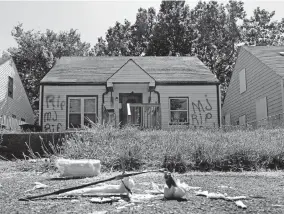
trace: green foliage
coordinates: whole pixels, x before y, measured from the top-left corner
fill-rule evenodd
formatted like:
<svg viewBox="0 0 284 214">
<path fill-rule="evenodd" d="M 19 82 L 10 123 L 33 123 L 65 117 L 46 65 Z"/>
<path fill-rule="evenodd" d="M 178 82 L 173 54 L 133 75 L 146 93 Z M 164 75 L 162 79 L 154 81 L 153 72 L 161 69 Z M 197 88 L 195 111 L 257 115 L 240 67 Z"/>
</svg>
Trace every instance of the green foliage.
<svg viewBox="0 0 284 214">
<path fill-rule="evenodd" d="M 80 36 L 75 29 L 70 29 L 70 31 L 56 33 L 48 29 L 44 33 L 37 31 L 29 30 L 25 31 L 22 24 L 15 26 L 12 32 L 12 35 L 18 44 L 18 48 L 10 48 L 8 51 L 15 63 L 33 109 L 37 112 L 39 105 L 39 84 L 42 79 L 54 65 L 57 59 L 63 56 L 84 56 L 89 54 L 90 44 L 81 41 Z"/>
<path fill-rule="evenodd" d="M 243 41 L 248 45 L 252 45 L 263 46 L 270 45 L 279 46 L 284 45 L 284 27 L 283 29 L 284 24 L 284 20 L 283 18 L 281 22 L 275 21 L 271 21 L 276 12 L 272 11 L 274 12 L 269 12 L 263 9 L 261 10 L 258 6 L 254 11 L 254 15 L 248 19 L 244 19 L 244 22 L 242 26 L 242 31 Z"/>
<path fill-rule="evenodd" d="M 153 34 L 149 42 L 148 48 L 146 52 L 147 55 L 163 56 L 172 55 L 181 55 L 183 56 L 188 54 L 191 55 L 192 53 L 192 48 L 194 40 L 197 36 L 195 29 L 195 25 L 191 17 L 191 13 L 188 6 L 186 5 L 184 1 L 162 1 L 159 12 L 157 18 L 157 22 L 154 27 Z"/>
</svg>

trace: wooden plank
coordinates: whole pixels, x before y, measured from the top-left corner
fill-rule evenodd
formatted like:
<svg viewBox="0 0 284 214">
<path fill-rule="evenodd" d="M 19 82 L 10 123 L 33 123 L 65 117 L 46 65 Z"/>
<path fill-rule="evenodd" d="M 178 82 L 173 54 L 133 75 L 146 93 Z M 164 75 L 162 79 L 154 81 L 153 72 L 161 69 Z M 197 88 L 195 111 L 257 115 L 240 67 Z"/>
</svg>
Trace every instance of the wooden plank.
<svg viewBox="0 0 284 214">
<path fill-rule="evenodd" d="M 156 107 L 160 106 L 160 104 L 156 104 L 146 103 L 130 103 L 129 102 L 130 106 L 135 107 L 142 107 L 147 106 L 149 107 L 154 106 L 158 106 Z"/>
</svg>

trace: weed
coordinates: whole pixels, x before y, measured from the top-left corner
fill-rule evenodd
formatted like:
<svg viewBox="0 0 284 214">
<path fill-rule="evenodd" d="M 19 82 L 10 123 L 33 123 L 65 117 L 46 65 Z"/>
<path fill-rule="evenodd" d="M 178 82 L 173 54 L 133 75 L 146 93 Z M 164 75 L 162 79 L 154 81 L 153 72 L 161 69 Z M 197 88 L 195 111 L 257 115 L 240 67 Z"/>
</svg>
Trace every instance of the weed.
<svg viewBox="0 0 284 214">
<path fill-rule="evenodd" d="M 92 124 L 91 128 L 87 127 L 83 130 L 78 130 L 72 133 L 63 141 L 62 146 L 55 146 L 54 141 L 47 144 L 42 143 L 42 148 L 46 157 L 50 159 L 51 163 L 44 163 L 44 166 L 52 168 L 52 159 L 59 157 L 74 159 L 99 159 L 102 164 L 102 171 L 121 170 L 137 170 L 143 168 L 159 168 L 164 167 L 176 172 L 184 172 L 190 170 L 208 171 L 213 170 L 223 171 L 268 170 L 284 169 L 284 132 L 282 128 L 268 129 L 245 129 L 241 130 L 225 131 L 217 129 L 188 129 L 164 131 L 165 130 L 140 130 L 134 127 L 115 128 L 106 124 L 102 125 L 98 124 Z M 40 157 L 31 151 L 29 157 L 38 158 Z"/>
</svg>

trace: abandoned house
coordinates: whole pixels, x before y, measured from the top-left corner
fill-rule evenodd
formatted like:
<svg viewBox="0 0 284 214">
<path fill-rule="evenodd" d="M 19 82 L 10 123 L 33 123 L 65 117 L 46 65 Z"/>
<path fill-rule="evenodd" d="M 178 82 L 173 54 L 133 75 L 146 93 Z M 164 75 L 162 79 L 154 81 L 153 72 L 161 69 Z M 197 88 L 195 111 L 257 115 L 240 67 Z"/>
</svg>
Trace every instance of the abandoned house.
<svg viewBox="0 0 284 214">
<path fill-rule="evenodd" d="M 34 124 L 34 115 L 31 106 L 17 70 L 12 58 L 2 59 L 0 57 L 0 127 L 11 130 L 15 130 L 20 129 L 19 125 L 26 124 Z"/>
<path fill-rule="evenodd" d="M 44 131 L 56 132 L 89 126 L 91 122 L 109 123 L 115 126 L 134 125 L 143 128 L 167 129 L 177 127 L 200 126 L 219 126 L 221 119 L 219 82 L 209 69 L 196 57 L 62 57 L 42 80 L 40 88 L 40 123 Z"/>
<path fill-rule="evenodd" d="M 284 69 L 284 47 L 268 46 L 244 46 L 239 49 L 238 56 L 224 103 L 222 109 L 223 123 L 227 125 L 242 125 L 249 124 L 253 126 L 259 126 L 257 125 L 267 124 L 267 122 L 278 123 L 283 121 L 284 99 L 283 85 Z"/>
</svg>

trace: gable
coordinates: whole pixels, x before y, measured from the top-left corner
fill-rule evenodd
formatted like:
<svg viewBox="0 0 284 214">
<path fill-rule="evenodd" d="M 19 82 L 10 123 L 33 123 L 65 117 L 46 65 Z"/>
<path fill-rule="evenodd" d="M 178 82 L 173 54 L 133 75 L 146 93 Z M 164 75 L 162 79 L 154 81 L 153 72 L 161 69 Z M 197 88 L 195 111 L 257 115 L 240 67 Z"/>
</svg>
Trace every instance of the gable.
<svg viewBox="0 0 284 214">
<path fill-rule="evenodd" d="M 257 120 L 259 119 L 258 114 L 259 110 L 256 101 L 262 98 L 262 97 L 266 97 L 267 101 L 267 116 L 278 115 L 282 113 L 281 77 L 269 66 L 249 51 L 248 51 L 246 47 L 242 47 L 238 52 L 238 56 L 224 102 L 222 109 L 223 115 L 231 114 L 232 125 L 235 125 L 241 116 L 246 115 L 246 123 L 254 125 Z M 240 73 L 245 70 L 245 75 L 246 89 L 242 94 L 239 88 L 242 86 L 240 80 Z M 260 105 L 265 106 L 264 103 Z M 261 112 L 264 110 L 260 110 Z"/>
<path fill-rule="evenodd" d="M 34 118 L 33 111 L 30 104 L 26 93 L 19 75 L 17 71 L 16 66 L 11 58 L 4 63 L 0 65 L 0 116 L 3 115 L 10 117 L 15 114 L 17 120 L 21 120 L 22 117 L 27 123 L 34 124 Z M 12 90 L 12 96 L 8 96 L 8 92 L 9 80 L 13 80 L 9 83 Z"/>
<path fill-rule="evenodd" d="M 137 64 L 131 59 L 130 59 L 116 72 L 107 80 L 107 87 L 112 87 L 113 85 L 113 83 L 149 83 L 149 86 L 155 86 L 155 80 L 145 71 Z"/>
</svg>

